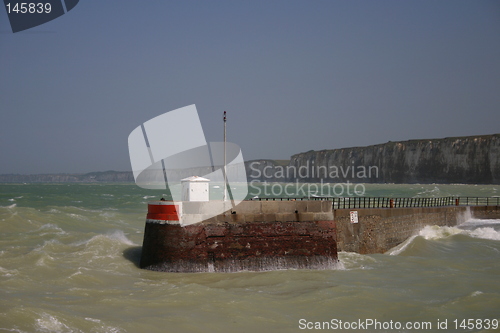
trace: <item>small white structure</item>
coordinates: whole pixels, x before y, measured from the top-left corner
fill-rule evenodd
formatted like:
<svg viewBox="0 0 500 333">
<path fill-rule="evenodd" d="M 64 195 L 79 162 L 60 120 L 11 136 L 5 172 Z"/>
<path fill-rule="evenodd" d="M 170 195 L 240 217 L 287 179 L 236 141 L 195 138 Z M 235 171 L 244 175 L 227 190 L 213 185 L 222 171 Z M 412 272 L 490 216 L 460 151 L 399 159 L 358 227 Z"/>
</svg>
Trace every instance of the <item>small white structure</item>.
<svg viewBox="0 0 500 333">
<path fill-rule="evenodd" d="M 181 180 L 182 190 L 182 201 L 209 201 L 209 184 L 210 180 L 202 177 L 196 176 L 192 176 Z"/>
</svg>

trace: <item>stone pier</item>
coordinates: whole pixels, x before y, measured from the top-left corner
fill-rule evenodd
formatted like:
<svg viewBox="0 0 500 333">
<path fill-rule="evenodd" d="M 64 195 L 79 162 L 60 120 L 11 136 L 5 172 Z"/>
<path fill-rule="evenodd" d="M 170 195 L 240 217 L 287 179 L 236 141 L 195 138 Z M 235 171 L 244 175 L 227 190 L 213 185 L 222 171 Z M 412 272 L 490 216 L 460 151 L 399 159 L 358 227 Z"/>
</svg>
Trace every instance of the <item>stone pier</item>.
<svg viewBox="0 0 500 333">
<path fill-rule="evenodd" d="M 152 270 L 170 272 L 212 272 L 259 271 L 282 269 L 333 269 L 337 262 L 336 232 L 331 202 L 327 201 L 243 201 L 234 209 L 191 225 L 183 226 L 179 224 L 160 220 L 147 219 L 146 224 L 140 267 Z M 203 206 L 209 206 L 211 202 L 200 203 L 184 202 L 181 207 L 186 212 L 203 214 Z"/>
<path fill-rule="evenodd" d="M 434 225 L 441 226 L 455 226 L 464 221 L 468 206 L 447 206 L 443 207 L 386 208 L 334 209 L 334 218 L 337 230 L 337 245 L 339 251 L 355 252 L 363 254 L 378 253 L 383 253 L 400 244 L 426 226 Z M 484 219 L 500 219 L 500 206 L 473 206 L 469 208 L 473 217 Z M 351 212 L 357 212 L 358 223 L 351 223 Z"/>
<path fill-rule="evenodd" d="M 184 221 L 195 220 L 202 222 L 182 226 L 171 213 L 154 215 L 154 203 L 150 203 L 150 213 L 146 222 L 140 267 L 156 271 L 175 272 L 216 272 L 261 271 L 281 269 L 331 269 L 337 267 L 337 251 L 356 252 L 362 254 L 383 253 L 400 244 L 426 226 L 432 225 L 445 226 L 455 226 L 463 221 L 469 211 L 473 217 L 484 219 L 500 219 L 500 206 L 454 206 L 432 207 L 332 209 L 332 202 L 327 200 L 301 201 L 278 201 L 243 201 L 234 208 L 215 216 L 206 213 L 221 203 L 213 202 L 184 202 L 176 208 L 182 210 Z"/>
</svg>

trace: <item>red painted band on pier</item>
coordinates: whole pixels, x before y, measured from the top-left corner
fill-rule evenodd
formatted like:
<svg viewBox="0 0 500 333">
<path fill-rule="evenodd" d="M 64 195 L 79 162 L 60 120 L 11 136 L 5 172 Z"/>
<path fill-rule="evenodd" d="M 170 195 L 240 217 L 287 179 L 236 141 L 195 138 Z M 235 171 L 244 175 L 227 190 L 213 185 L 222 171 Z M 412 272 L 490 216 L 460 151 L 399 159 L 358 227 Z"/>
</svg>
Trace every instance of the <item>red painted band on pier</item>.
<svg viewBox="0 0 500 333">
<path fill-rule="evenodd" d="M 175 205 L 173 201 L 159 201 L 157 202 L 152 202 L 148 203 L 148 208 L 147 219 L 156 220 L 175 221 L 179 221 L 179 214 L 180 210 L 179 205 Z"/>
</svg>

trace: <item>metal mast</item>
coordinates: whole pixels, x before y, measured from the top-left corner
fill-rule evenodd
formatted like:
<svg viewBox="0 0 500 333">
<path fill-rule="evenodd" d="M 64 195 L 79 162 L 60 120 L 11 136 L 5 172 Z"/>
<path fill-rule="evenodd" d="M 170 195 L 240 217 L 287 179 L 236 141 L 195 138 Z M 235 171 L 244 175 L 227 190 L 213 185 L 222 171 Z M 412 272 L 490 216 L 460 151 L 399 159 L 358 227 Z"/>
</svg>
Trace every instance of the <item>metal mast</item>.
<svg viewBox="0 0 500 333">
<path fill-rule="evenodd" d="M 224 189 L 223 200 L 226 201 L 227 199 L 227 184 L 226 165 L 226 111 L 224 111 L 223 122 L 224 120 L 224 170 Z"/>
</svg>

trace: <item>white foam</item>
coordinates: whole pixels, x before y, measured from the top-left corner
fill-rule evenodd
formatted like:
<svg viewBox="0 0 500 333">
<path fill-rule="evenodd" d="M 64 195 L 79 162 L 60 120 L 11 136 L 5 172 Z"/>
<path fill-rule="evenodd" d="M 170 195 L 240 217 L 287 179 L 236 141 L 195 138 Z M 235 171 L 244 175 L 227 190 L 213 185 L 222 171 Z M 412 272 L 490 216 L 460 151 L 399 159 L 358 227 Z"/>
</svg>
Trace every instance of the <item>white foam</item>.
<svg viewBox="0 0 500 333">
<path fill-rule="evenodd" d="M 441 191 L 438 186 L 433 186 L 435 187 L 431 189 L 422 187 L 423 191 L 419 192 L 414 196 L 416 197 L 434 197 L 441 196 L 439 195 Z"/>
<path fill-rule="evenodd" d="M 40 233 L 40 236 L 42 236 L 53 233 L 60 235 L 65 234 L 67 233 L 57 225 L 52 223 L 42 225 L 39 229 L 32 231 L 32 233 Z"/>
<path fill-rule="evenodd" d="M 86 317 L 85 320 L 94 322 L 99 323 L 101 322 L 101 320 L 88 317 Z"/>
<path fill-rule="evenodd" d="M 377 261 L 372 257 L 368 256 L 359 254 L 355 252 L 342 252 L 344 251 L 338 253 L 339 265 L 337 269 L 341 270 L 362 269 L 370 269 L 369 265 L 374 263 Z"/>
<path fill-rule="evenodd" d="M 472 237 L 484 239 L 500 240 L 500 232 L 491 227 L 484 227 L 478 228 L 471 230 L 467 230 L 461 229 L 454 227 L 442 227 L 434 226 L 430 227 L 428 226 L 420 231 L 420 235 L 427 239 L 440 239 L 449 237 L 458 234 L 464 234 Z"/>
<path fill-rule="evenodd" d="M 79 214 L 71 213 L 68 214 L 68 215 L 73 218 L 81 221 L 87 221 L 90 220 L 86 217 Z"/>
<path fill-rule="evenodd" d="M 482 227 L 471 230 L 460 229 L 456 227 L 439 226 L 433 225 L 435 226 L 426 226 L 422 229 L 421 229 L 417 235 L 412 236 L 402 243 L 387 252 L 390 255 L 398 255 L 404 251 L 410 244 L 412 244 L 417 236 L 422 237 L 427 240 L 438 240 L 443 239 L 460 234 L 481 239 L 500 240 L 500 232 L 491 227 Z M 491 224 L 499 224 L 500 220 L 493 220 Z M 484 224 L 486 220 L 480 220 L 479 224 Z"/>
<path fill-rule="evenodd" d="M 446 238 L 454 235 L 461 234 L 476 238 L 494 240 L 500 240 L 500 231 L 495 230 L 493 227 L 482 227 L 471 230 L 466 230 L 454 227 L 445 227 L 431 226 L 427 226 L 419 232 L 419 235 L 429 240 L 431 239 L 434 240 Z M 480 222 L 483 223 L 484 219 Z"/>
<path fill-rule="evenodd" d="M 7 206 L 0 206 L 0 208 L 5 208 L 12 209 L 16 207 L 18 205 L 14 203 L 14 204 Z"/>
<path fill-rule="evenodd" d="M 35 251 L 46 252 L 46 247 L 54 245 L 54 244 L 57 245 L 63 244 L 57 239 L 53 238 L 54 239 L 46 240 L 45 240 L 43 244 L 38 246 L 32 250 Z"/>
<path fill-rule="evenodd" d="M 10 277 L 18 274 L 20 272 L 17 270 L 11 270 L 4 268 L 0 266 L 0 273 L 2 277 Z"/>
<path fill-rule="evenodd" d="M 433 226 L 427 226 L 420 230 L 419 235 L 423 237 L 428 240 L 434 240 L 446 238 L 454 235 L 463 233 L 464 230 L 454 227 L 449 227 L 445 226 L 441 227 L 435 225 Z"/>
<path fill-rule="evenodd" d="M 55 261 L 54 257 L 51 256 L 46 253 L 43 253 L 40 258 L 39 258 L 35 264 L 37 266 L 42 267 L 49 266 L 50 263 Z"/>
<path fill-rule="evenodd" d="M 60 321 L 55 317 L 49 314 L 45 313 L 43 313 L 40 318 L 36 320 L 36 324 L 39 330 L 43 331 L 44 332 L 71 332 L 74 330 L 72 330 L 66 325 Z"/>
<path fill-rule="evenodd" d="M 398 255 L 406 249 L 414 240 L 418 235 L 413 235 L 405 241 L 399 245 L 390 250 L 389 250 L 388 254 L 391 255 Z"/>
<path fill-rule="evenodd" d="M 71 245 L 76 246 L 87 245 L 99 240 L 100 239 L 106 238 L 113 241 L 117 241 L 120 243 L 128 245 L 137 245 L 129 239 L 127 237 L 123 231 L 121 230 L 113 230 L 104 235 L 102 234 L 96 235 L 85 241 L 82 241 L 71 244 Z"/>
<path fill-rule="evenodd" d="M 113 240 L 117 240 L 122 243 L 128 245 L 137 245 L 126 237 L 125 233 L 121 230 L 114 230 L 112 233 L 105 236 Z"/>
<path fill-rule="evenodd" d="M 500 220 L 498 219 L 487 219 L 489 220 L 483 219 L 478 219 L 472 218 L 463 223 L 459 224 L 459 227 L 472 227 L 477 226 L 475 227 L 481 226 L 496 225 L 500 224 Z"/>
<path fill-rule="evenodd" d="M 477 238 L 493 240 L 500 240 L 500 232 L 491 227 L 482 227 L 484 228 L 479 228 L 472 230 L 468 231 L 470 230 L 464 231 L 468 234 L 473 237 Z"/>
<path fill-rule="evenodd" d="M 115 218 L 117 214 L 116 212 L 110 211 L 106 211 L 99 214 L 99 215 L 105 218 Z"/>
</svg>

